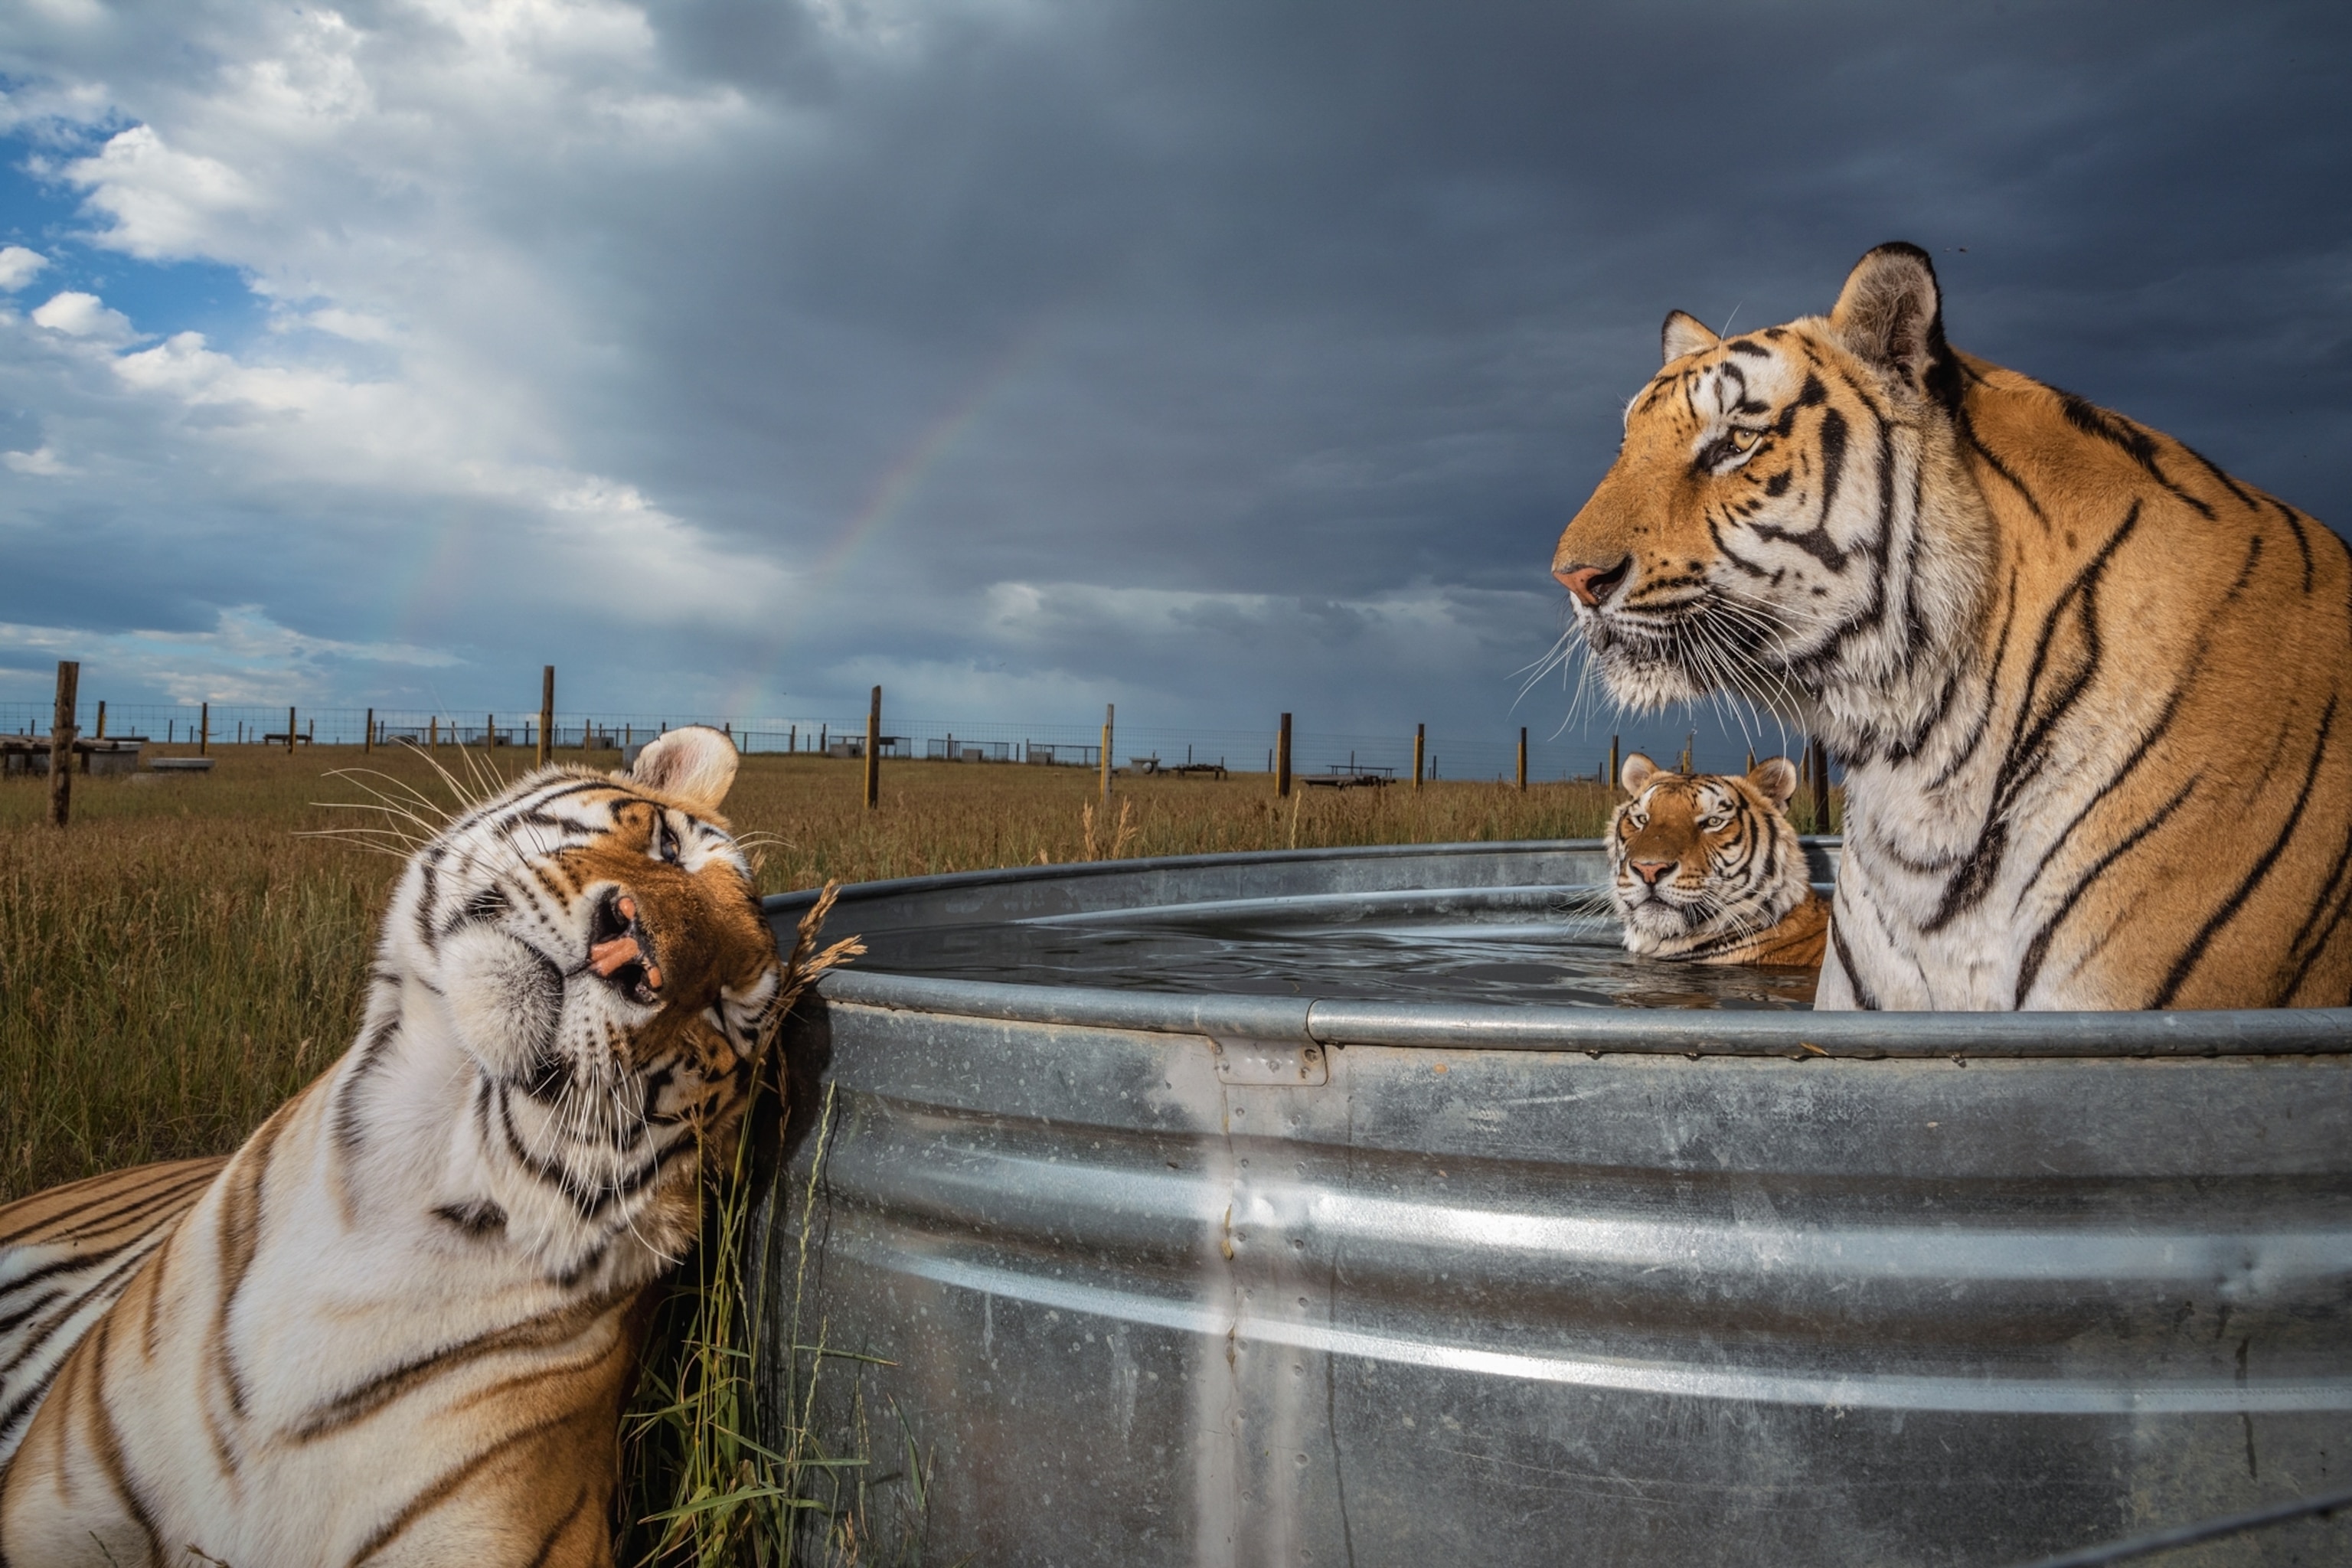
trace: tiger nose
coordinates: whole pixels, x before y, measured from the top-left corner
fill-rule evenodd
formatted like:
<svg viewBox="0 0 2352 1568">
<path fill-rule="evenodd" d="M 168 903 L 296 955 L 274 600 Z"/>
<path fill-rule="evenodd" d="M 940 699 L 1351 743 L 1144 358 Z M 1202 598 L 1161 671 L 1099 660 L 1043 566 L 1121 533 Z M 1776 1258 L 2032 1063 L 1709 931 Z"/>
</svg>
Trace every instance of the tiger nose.
<svg viewBox="0 0 2352 1568">
<path fill-rule="evenodd" d="M 1676 864 L 1672 860 L 1635 860 L 1630 861 L 1630 867 L 1645 884 L 1654 887 L 1660 877 Z"/>
<path fill-rule="evenodd" d="M 1564 568 L 1556 565 L 1552 574 L 1578 600 L 1590 606 L 1595 606 L 1624 579 L 1630 568 L 1630 554 L 1612 566 L 1581 565 Z"/>
</svg>

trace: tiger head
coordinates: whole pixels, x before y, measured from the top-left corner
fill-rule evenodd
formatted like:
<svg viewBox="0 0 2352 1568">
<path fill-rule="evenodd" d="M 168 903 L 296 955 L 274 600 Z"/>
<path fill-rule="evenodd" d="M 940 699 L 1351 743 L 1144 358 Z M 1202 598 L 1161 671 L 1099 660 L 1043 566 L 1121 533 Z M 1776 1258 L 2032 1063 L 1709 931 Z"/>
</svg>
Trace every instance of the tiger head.
<svg viewBox="0 0 2352 1568">
<path fill-rule="evenodd" d="M 1727 690 L 1821 731 L 1836 745 L 1864 716 L 1844 710 L 1846 693 L 1880 692 L 1957 639 L 1981 600 L 1991 528 L 1962 472 L 1952 424 L 1962 368 L 1945 342 L 1933 265 L 1916 247 L 1891 244 L 1868 253 L 1852 272 L 1832 313 L 1725 339 L 1678 310 L 1663 326 L 1664 369 L 1628 403 L 1622 447 L 1612 467 L 1559 538 L 1551 570 L 1572 595 L 1575 618 L 1612 695 L 1637 710 Z M 1888 722 L 1889 704 L 1877 695 L 1867 705 L 1872 721 Z"/>
<path fill-rule="evenodd" d="M 1623 764 L 1620 780 L 1630 797 L 1612 816 L 1607 838 L 1613 900 L 1623 923 L 1627 950 L 1646 956 L 1679 957 L 1719 938 L 1753 935 L 1769 929 L 1805 900 L 1810 889 L 1805 857 L 1783 813 L 1799 783 L 1795 766 L 1785 758 L 1771 758 L 1745 775 L 1685 775 L 1660 769 L 1645 756 L 1635 752 Z"/>
<path fill-rule="evenodd" d="M 461 1115 L 461 1156 L 437 1174 L 436 1208 L 462 1229 L 497 1229 L 570 1275 L 599 1262 L 624 1231 L 656 1256 L 675 1251 L 691 1227 L 698 1151 L 736 1123 L 783 979 L 776 942 L 755 896 L 751 869 L 719 811 L 737 768 L 733 742 L 713 730 L 689 727 L 651 742 L 626 774 L 543 768 L 456 817 L 413 858 L 386 915 L 367 1025 L 338 1096 L 338 1135 L 359 1141 L 436 1115 Z M 436 1073 L 465 1103 L 455 1105 L 428 1080 Z"/>
</svg>

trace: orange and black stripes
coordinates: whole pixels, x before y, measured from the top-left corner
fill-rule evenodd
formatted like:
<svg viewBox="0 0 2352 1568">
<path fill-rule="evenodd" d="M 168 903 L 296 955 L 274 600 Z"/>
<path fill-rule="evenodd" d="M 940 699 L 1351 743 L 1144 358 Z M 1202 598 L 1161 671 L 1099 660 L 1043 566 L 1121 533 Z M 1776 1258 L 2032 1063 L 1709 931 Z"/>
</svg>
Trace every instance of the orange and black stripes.
<svg viewBox="0 0 2352 1568">
<path fill-rule="evenodd" d="M 2352 1005 L 2352 547 L 2182 444 L 2080 397 L 1949 349 L 1932 263 L 1916 247 L 1889 245 L 1862 258 L 1831 312 L 1724 342 L 1687 318 L 1670 318 L 1667 364 L 1632 408 L 1619 459 L 1562 536 L 1554 561 L 1603 678 L 1619 699 L 1640 708 L 1727 690 L 1822 738 L 1847 773 L 1847 830 L 1822 1005 L 1870 1007 L 2186 1007 Z"/>
<path fill-rule="evenodd" d="M 725 736 L 689 730 L 663 736 L 626 778 L 551 769 L 465 813 L 413 860 L 386 912 L 357 1043 L 319 1080 L 278 1110 L 233 1157 L 107 1176 L 0 1210 L 0 1564 L 100 1560 L 162 1564 L 187 1551 L 230 1563 L 488 1561 L 609 1566 L 616 1426 L 656 1288 L 695 1234 L 702 1149 L 723 1142 L 741 1113 L 782 982 L 774 940 L 751 894 L 749 867 L 716 816 L 736 759 Z"/>
<path fill-rule="evenodd" d="M 119 1298 L 215 1178 L 226 1161 L 219 1158 L 199 1158 L 133 1167 L 37 1194 L 0 1210 L 0 1467 L 5 1463 L 79 1333 Z"/>
<path fill-rule="evenodd" d="M 1626 946 L 1637 954 L 1682 962 L 1815 968 L 1821 963 L 1827 922 L 1827 903 L 1810 889 L 1803 849 L 1781 809 L 1796 782 L 1796 770 L 1783 759 L 1772 759 L 1748 775 L 1683 775 L 1661 772 L 1638 753 L 1626 763 L 1624 782 L 1633 795 L 1613 813 L 1606 840 L 1611 859 L 1612 897 L 1626 926 Z"/>
</svg>

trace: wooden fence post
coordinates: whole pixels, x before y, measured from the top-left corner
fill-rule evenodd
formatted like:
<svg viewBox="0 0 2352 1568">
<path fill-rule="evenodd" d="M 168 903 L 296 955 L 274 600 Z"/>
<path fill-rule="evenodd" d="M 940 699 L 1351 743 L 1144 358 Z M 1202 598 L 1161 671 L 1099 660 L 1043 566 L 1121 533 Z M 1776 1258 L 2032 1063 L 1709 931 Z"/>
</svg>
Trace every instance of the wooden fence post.
<svg viewBox="0 0 2352 1568">
<path fill-rule="evenodd" d="M 868 810 L 878 810 L 879 749 L 882 700 L 882 688 L 877 684 L 872 689 L 866 731 L 864 778 L 865 808 Z"/>
<path fill-rule="evenodd" d="M 1417 793 L 1422 789 L 1423 776 L 1425 740 L 1425 724 L 1417 723 L 1412 753 L 1412 788 Z"/>
<path fill-rule="evenodd" d="M 70 763 L 72 759 L 79 679 L 79 661 L 60 661 L 58 666 L 50 749 L 48 820 L 53 826 L 62 829 L 68 825 L 70 807 Z"/>
<path fill-rule="evenodd" d="M 437 714 L 428 716 L 428 756 L 437 752 Z"/>
<path fill-rule="evenodd" d="M 208 755 L 209 733 L 209 706 L 208 700 L 200 704 L 200 725 L 198 745 L 198 756 Z"/>
<path fill-rule="evenodd" d="M 1110 797 L 1112 774 L 1112 752 L 1114 734 L 1115 705 L 1107 703 L 1105 721 L 1101 734 L 1100 761 L 1100 797 L 1106 806 Z"/>
<path fill-rule="evenodd" d="M 549 763 L 552 740 L 552 729 L 555 692 L 555 667 L 550 664 L 543 667 L 541 698 L 534 765 L 544 766 Z"/>
<path fill-rule="evenodd" d="M 1280 718 L 1275 768 L 1278 798 L 1287 798 L 1292 792 L 1292 740 L 1293 721 L 1291 712 L 1283 712 Z"/>
<path fill-rule="evenodd" d="M 363 728 L 362 747 L 363 755 L 372 752 L 374 735 L 374 722 L 373 707 L 367 709 Z"/>
<path fill-rule="evenodd" d="M 296 708 L 289 704 L 286 741 L 286 749 L 289 754 L 292 754 L 295 749 L 297 734 L 296 721 Z"/>
<path fill-rule="evenodd" d="M 1609 749 L 1606 784 L 1612 789 L 1618 787 L 1621 774 L 1620 736 L 1612 734 Z"/>
<path fill-rule="evenodd" d="M 1517 756 L 1517 780 L 1518 791 L 1525 793 L 1528 788 L 1528 729 L 1524 726 L 1520 728 Z"/>
<path fill-rule="evenodd" d="M 106 703 L 102 699 L 97 705 L 94 738 L 102 739 L 106 738 Z"/>
</svg>

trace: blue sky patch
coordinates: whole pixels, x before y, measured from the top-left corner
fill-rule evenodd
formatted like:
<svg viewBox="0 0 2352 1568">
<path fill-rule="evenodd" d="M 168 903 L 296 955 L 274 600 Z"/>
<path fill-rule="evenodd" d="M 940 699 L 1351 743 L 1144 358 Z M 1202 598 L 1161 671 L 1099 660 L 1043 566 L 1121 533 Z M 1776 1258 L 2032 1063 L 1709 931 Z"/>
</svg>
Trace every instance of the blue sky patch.
<svg viewBox="0 0 2352 1568">
<path fill-rule="evenodd" d="M 68 289 L 94 294 L 128 317 L 142 335 L 160 339 L 186 330 L 203 332 L 212 346 L 233 352 L 268 330 L 268 304 L 251 291 L 240 268 L 202 260 L 152 262 L 103 247 L 90 237 L 104 228 L 105 217 L 82 212 L 83 192 L 59 179 L 45 179 L 27 171 L 38 159 L 58 165 L 89 149 L 62 150 L 20 135 L 0 139 L 0 244 L 26 247 L 42 254 L 50 265 L 18 292 L 18 301 L 27 309 Z"/>
</svg>

